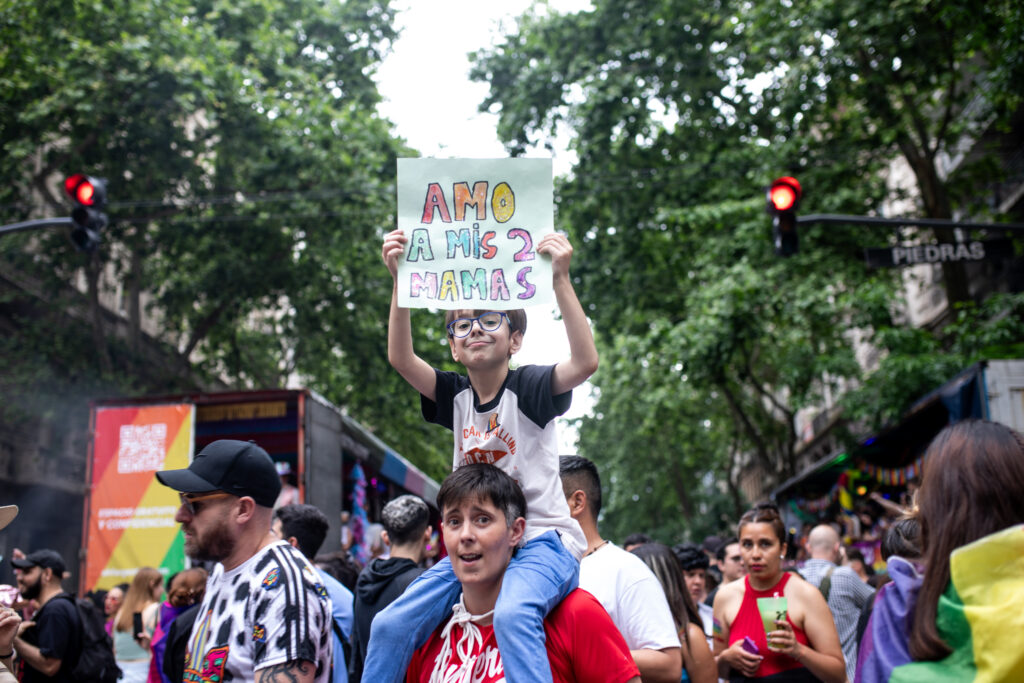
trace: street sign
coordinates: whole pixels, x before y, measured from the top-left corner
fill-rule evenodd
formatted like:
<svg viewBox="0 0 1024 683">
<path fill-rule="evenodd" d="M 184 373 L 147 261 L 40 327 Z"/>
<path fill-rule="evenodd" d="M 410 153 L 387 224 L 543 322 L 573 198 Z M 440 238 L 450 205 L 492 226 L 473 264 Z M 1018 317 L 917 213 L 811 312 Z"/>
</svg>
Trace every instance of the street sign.
<svg viewBox="0 0 1024 683">
<path fill-rule="evenodd" d="M 913 245 L 901 245 L 890 247 L 864 248 L 867 266 L 876 268 L 889 267 L 904 267 L 917 265 L 953 262 L 972 262 L 1013 256 L 1012 240 L 1005 238 L 1000 239 L 954 243 L 923 244 Z"/>
</svg>

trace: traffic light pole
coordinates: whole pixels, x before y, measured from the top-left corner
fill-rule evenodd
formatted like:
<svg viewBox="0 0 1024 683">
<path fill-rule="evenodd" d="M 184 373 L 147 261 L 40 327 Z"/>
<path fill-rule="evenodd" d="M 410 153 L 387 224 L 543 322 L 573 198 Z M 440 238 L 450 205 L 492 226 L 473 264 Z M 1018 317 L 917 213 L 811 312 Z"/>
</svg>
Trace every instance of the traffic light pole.
<svg viewBox="0 0 1024 683">
<path fill-rule="evenodd" d="M 65 227 L 73 225 L 70 217 L 56 217 L 54 218 L 38 219 L 0 226 L 0 235 L 39 228 L 54 227 Z"/>
<path fill-rule="evenodd" d="M 916 226 L 938 228 L 953 228 L 1024 231 L 1024 223 L 996 223 L 961 221 L 949 219 L 911 218 L 890 218 L 837 214 L 811 214 L 806 216 L 796 216 L 796 224 L 801 225 L 807 225 L 819 223 L 834 224 L 848 224 L 882 226 L 889 227 Z"/>
</svg>

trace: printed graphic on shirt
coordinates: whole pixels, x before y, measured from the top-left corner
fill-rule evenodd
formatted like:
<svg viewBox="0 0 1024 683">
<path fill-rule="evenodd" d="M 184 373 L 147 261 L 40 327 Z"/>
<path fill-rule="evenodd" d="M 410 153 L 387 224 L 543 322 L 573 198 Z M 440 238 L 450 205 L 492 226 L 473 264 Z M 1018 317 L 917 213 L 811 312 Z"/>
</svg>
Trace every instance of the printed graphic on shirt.
<svg viewBox="0 0 1024 683">
<path fill-rule="evenodd" d="M 429 683 L 504 683 L 505 679 L 500 653 L 493 635 L 493 629 L 486 629 L 486 635 L 482 643 L 479 635 L 464 632 L 460 626 L 454 626 L 449 636 L 451 641 L 443 646 L 434 659 Z M 467 643 L 471 651 L 465 652 Z M 470 629 L 479 633 L 475 627 Z"/>
<path fill-rule="evenodd" d="M 256 670 L 265 666 L 289 661 L 304 660 L 316 664 L 316 683 L 326 683 L 330 680 L 333 649 L 330 638 L 330 602 L 322 583 L 304 557 L 288 544 L 279 542 L 268 546 L 242 565 L 226 573 L 219 564 L 211 575 L 198 619 L 193 628 L 186 651 L 184 682 L 189 683 L 221 683 L 225 681 L 252 681 Z"/>
</svg>

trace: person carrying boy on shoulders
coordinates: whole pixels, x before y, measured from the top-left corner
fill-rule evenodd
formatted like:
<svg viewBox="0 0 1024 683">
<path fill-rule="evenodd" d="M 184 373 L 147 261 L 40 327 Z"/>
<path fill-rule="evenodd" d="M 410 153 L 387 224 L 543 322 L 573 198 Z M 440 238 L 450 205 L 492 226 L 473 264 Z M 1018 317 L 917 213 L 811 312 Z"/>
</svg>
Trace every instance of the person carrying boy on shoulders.
<svg viewBox="0 0 1024 683">
<path fill-rule="evenodd" d="M 554 418 L 569 409 L 572 389 L 584 382 L 597 368 L 598 355 L 586 317 L 568 278 L 573 249 L 565 235 L 554 233 L 542 237 L 536 250 L 552 259 L 553 288 L 567 332 L 571 358 L 550 367 L 529 365 L 509 369 L 509 359 L 521 346 L 526 324 L 525 311 L 456 310 L 445 313 L 451 356 L 465 367 L 467 376 L 435 369 L 414 352 L 409 310 L 397 306 L 397 269 L 407 238 L 400 229 L 386 235 L 381 253 L 395 281 L 389 319 L 388 358 L 393 367 L 420 393 L 424 418 L 454 431 L 453 470 L 470 463 L 493 463 L 521 485 L 527 502 L 525 543 L 509 565 L 495 608 L 494 627 L 509 683 L 551 682 L 544 646 L 543 617 L 578 585 L 579 558 L 586 548 L 586 539 L 571 515 L 562 493 Z M 401 680 L 413 652 L 449 616 L 462 590 L 447 558 L 417 579 L 402 596 L 374 619 L 363 679 L 393 683 Z"/>
<path fill-rule="evenodd" d="M 454 471 L 442 484 L 438 496 L 444 540 L 451 553 L 451 561 L 461 595 L 452 614 L 414 654 L 406 678 L 407 683 L 432 683 L 440 681 L 472 681 L 476 683 L 501 683 L 506 680 L 502 651 L 495 641 L 493 614 L 510 563 L 519 550 L 528 510 L 522 491 L 508 475 L 489 464 L 472 464 Z M 543 677 L 539 669 L 535 678 L 552 677 L 556 683 L 640 683 L 639 671 L 622 636 L 596 597 L 578 588 L 561 601 L 544 620 Z"/>
</svg>

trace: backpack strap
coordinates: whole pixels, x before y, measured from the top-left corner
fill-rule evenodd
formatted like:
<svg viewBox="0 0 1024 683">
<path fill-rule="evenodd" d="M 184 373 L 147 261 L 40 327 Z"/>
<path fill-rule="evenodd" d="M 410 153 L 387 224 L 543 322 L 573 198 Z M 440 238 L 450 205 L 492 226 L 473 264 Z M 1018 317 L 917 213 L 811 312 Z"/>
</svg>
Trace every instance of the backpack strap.
<svg viewBox="0 0 1024 683">
<path fill-rule="evenodd" d="M 827 603 L 831 586 L 831 577 L 836 567 L 832 565 L 823 578 L 819 587 L 820 590 Z"/>
<path fill-rule="evenodd" d="M 343 633 L 339 624 L 335 619 L 331 618 L 332 629 L 342 645 L 342 649 L 345 660 L 346 669 L 351 661 L 351 651 L 352 647 L 349 639 L 345 638 Z"/>
</svg>

